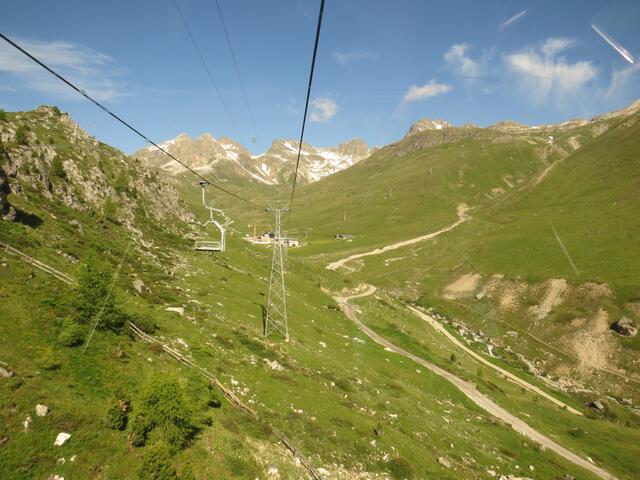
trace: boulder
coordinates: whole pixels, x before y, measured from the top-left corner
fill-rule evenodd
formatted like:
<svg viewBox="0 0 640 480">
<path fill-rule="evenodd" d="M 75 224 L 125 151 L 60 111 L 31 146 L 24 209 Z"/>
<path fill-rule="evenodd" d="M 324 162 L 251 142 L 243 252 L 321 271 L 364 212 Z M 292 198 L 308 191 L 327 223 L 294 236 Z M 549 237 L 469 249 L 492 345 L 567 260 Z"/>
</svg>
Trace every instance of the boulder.
<svg viewBox="0 0 640 480">
<path fill-rule="evenodd" d="M 1 366 L 0 367 L 0 377 L 9 378 L 14 376 L 14 371 L 7 367 L 6 368 Z"/>
<path fill-rule="evenodd" d="M 146 286 L 142 280 L 138 278 L 136 278 L 132 283 L 133 287 L 137 293 L 142 294 L 147 292 L 147 290 Z"/>
<path fill-rule="evenodd" d="M 71 436 L 71 434 L 64 432 L 60 432 L 57 436 L 55 441 L 54 442 L 54 446 L 62 446 Z"/>
<path fill-rule="evenodd" d="M 603 411 L 605 407 L 603 402 L 600 400 L 595 400 L 590 403 L 587 405 L 599 411 Z"/>
<path fill-rule="evenodd" d="M 46 416 L 49 410 L 47 406 L 46 405 L 38 404 L 37 404 L 35 408 L 36 415 L 40 417 L 42 417 Z"/>
<path fill-rule="evenodd" d="M 181 316 L 185 315 L 184 314 L 184 308 L 182 307 L 169 307 L 165 308 L 165 311 L 173 312 L 177 313 Z"/>
<path fill-rule="evenodd" d="M 447 458 L 443 457 L 438 457 L 437 462 L 446 468 L 451 468 L 451 464 L 449 460 Z"/>
<path fill-rule="evenodd" d="M 633 337 L 637 335 L 638 331 L 637 327 L 635 327 L 632 320 L 626 317 L 622 317 L 621 319 L 614 323 L 611 327 L 614 331 L 623 336 Z"/>
</svg>

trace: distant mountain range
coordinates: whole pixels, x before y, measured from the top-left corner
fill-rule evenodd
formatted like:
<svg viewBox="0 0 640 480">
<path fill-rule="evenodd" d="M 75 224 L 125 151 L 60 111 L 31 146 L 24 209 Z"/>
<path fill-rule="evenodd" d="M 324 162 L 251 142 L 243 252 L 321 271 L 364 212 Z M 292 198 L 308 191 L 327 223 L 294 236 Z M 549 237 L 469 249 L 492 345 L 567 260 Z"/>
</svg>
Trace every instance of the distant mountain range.
<svg viewBox="0 0 640 480">
<path fill-rule="evenodd" d="M 163 142 L 160 146 L 199 172 L 215 172 L 216 176 L 224 179 L 233 176 L 245 177 L 266 184 L 277 184 L 289 181 L 295 169 L 299 142 L 291 140 L 275 140 L 267 151 L 259 155 L 253 155 L 241 144 L 227 137 L 215 138 L 208 133 L 193 139 L 184 133 L 174 139 Z M 349 167 L 369 156 L 373 152 L 363 140 L 354 139 L 334 147 L 317 148 L 303 142 L 301 156 L 298 181 L 302 183 L 310 183 Z M 159 150 L 152 146 L 136 151 L 133 156 L 145 162 L 149 167 L 160 169 L 173 175 L 178 175 L 186 170 Z"/>
</svg>

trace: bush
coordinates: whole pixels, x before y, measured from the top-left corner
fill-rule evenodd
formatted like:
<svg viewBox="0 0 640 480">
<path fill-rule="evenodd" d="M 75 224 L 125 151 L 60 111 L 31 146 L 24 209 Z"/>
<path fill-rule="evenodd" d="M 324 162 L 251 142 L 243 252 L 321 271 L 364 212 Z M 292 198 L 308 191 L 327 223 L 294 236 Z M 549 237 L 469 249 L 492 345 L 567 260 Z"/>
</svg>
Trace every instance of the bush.
<svg viewBox="0 0 640 480">
<path fill-rule="evenodd" d="M 95 256 L 89 256 L 80 266 L 77 273 L 78 285 L 74 294 L 73 303 L 77 313 L 77 320 L 81 323 L 89 323 L 102 311 L 98 327 L 118 332 L 122 329 L 128 317 L 116 305 L 114 297 L 110 292 L 112 277 L 112 270 L 110 265 L 105 261 Z"/>
<path fill-rule="evenodd" d="M 8 116 L 4 109 L 1 109 L 0 107 L 0 121 L 5 122 L 8 120 Z"/>
<path fill-rule="evenodd" d="M 103 216 L 108 220 L 113 223 L 119 223 L 118 212 L 118 207 L 115 201 L 108 197 L 103 205 Z"/>
<path fill-rule="evenodd" d="M 66 173 L 64 169 L 62 161 L 60 157 L 56 156 L 51 162 L 50 171 L 49 173 L 52 175 L 62 179 L 66 178 Z"/>
<path fill-rule="evenodd" d="M 146 442 L 148 434 L 151 430 L 152 426 L 147 417 L 143 414 L 139 413 L 134 419 L 131 425 L 129 437 L 131 444 L 137 447 L 144 446 Z"/>
<path fill-rule="evenodd" d="M 22 125 L 16 129 L 15 137 L 15 141 L 20 145 L 27 145 L 28 143 L 28 129 L 26 126 Z"/>
<path fill-rule="evenodd" d="M 68 347 L 74 347 L 78 346 L 82 344 L 84 340 L 84 335 L 81 327 L 74 321 L 70 319 L 66 319 L 63 323 L 62 328 L 58 336 L 58 340 L 61 345 Z"/>
<path fill-rule="evenodd" d="M 388 467 L 389 471 L 393 478 L 400 480 L 413 478 L 413 470 L 410 464 L 405 460 L 399 457 L 396 457 L 389 462 Z"/>
<path fill-rule="evenodd" d="M 142 461 L 138 471 L 138 480 L 174 480 L 178 478 L 176 470 L 172 463 L 170 450 L 167 445 L 162 442 L 158 442 L 146 448 Z"/>
<path fill-rule="evenodd" d="M 106 423 L 107 427 L 116 430 L 125 430 L 128 422 L 128 416 L 130 409 L 130 401 L 121 392 L 112 399 L 111 404 L 107 412 Z"/>
<path fill-rule="evenodd" d="M 192 411 L 185 398 L 184 391 L 176 379 L 168 379 L 164 377 L 158 377 L 151 380 L 144 390 L 140 412 L 134 421 L 134 428 L 132 433 L 146 441 L 146 436 L 152 432 L 160 437 L 171 449 L 176 450 L 184 447 L 197 430 L 193 417 Z"/>
</svg>

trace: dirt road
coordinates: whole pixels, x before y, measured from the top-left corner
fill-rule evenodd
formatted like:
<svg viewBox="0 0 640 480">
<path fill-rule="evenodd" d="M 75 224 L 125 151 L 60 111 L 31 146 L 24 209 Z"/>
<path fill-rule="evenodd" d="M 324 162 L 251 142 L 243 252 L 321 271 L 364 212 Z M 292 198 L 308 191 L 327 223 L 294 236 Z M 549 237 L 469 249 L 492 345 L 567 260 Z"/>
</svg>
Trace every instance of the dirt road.
<svg viewBox="0 0 640 480">
<path fill-rule="evenodd" d="M 395 345 L 379 335 L 359 320 L 356 314 L 355 307 L 348 302 L 353 299 L 363 297 L 373 294 L 377 290 L 372 286 L 368 286 L 366 291 L 358 294 L 334 297 L 341 309 L 349 319 L 355 323 L 358 327 L 362 331 L 375 342 L 392 352 L 396 353 L 410 359 L 452 383 L 466 396 L 478 406 L 492 415 L 508 424 L 516 431 L 554 452 L 573 463 L 591 472 L 603 480 L 615 480 L 614 476 L 585 459 L 573 453 L 539 432 L 495 403 L 490 398 L 478 391 L 474 385 L 431 363 Z"/>
<path fill-rule="evenodd" d="M 416 308 L 409 306 L 408 308 L 412 313 L 420 318 L 448 339 L 453 344 L 464 351 L 476 361 L 495 370 L 507 379 L 528 390 L 550 401 L 560 407 L 576 415 L 582 415 L 581 412 L 568 405 L 552 396 L 538 387 L 529 383 L 508 371 L 492 363 L 469 348 L 448 331 L 445 327 L 432 317 Z"/>
<path fill-rule="evenodd" d="M 418 237 L 395 243 L 363 253 L 355 254 L 327 265 L 326 268 L 330 270 L 336 270 L 350 261 L 373 255 L 378 255 L 389 251 L 394 250 L 423 241 L 431 239 L 441 234 L 449 231 L 453 229 L 470 218 L 466 213 L 469 209 L 465 204 L 460 204 L 457 208 L 458 220 L 452 224 L 437 231 Z"/>
</svg>

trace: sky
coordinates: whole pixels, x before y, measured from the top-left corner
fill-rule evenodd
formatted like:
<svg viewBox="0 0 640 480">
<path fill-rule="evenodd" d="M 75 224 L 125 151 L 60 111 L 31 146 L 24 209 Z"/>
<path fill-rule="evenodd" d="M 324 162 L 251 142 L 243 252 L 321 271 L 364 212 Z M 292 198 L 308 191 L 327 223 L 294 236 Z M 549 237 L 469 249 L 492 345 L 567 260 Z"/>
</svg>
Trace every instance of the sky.
<svg viewBox="0 0 640 480">
<path fill-rule="evenodd" d="M 374 146 L 398 141 L 418 118 L 443 119 L 455 125 L 470 123 L 486 126 L 505 119 L 531 125 L 557 123 L 576 117 L 587 118 L 625 106 L 640 97 L 640 3 L 636 1 L 534 1 L 326 0 L 305 140 L 316 146 L 331 146 L 357 137 Z M 185 133 L 195 137 L 204 133 L 235 138 L 256 154 L 268 148 L 274 139 L 299 138 L 319 4 L 319 0 L 219 0 L 255 124 L 254 131 L 216 5 L 212 0 L 56 0 L 0 1 L 0 31 L 68 78 L 157 143 Z M 43 104 L 58 105 L 95 137 L 130 153 L 146 145 L 136 136 L 0 39 L 0 107 L 8 111 L 29 110 Z M 230 114 L 226 113 L 173 2 L 180 8 Z"/>
</svg>

